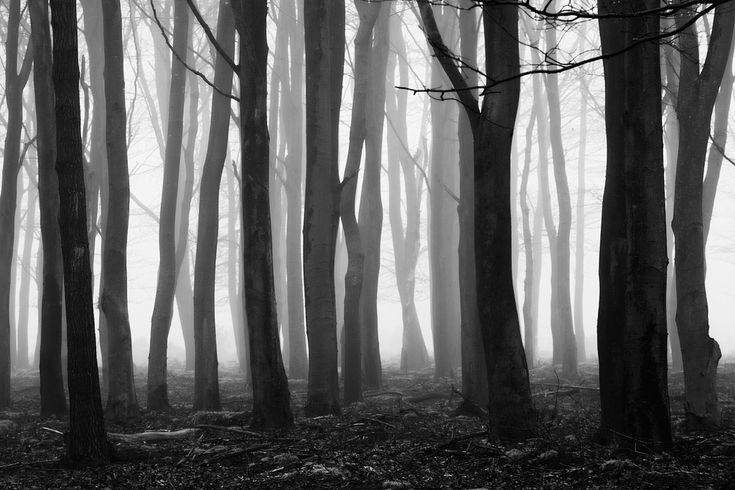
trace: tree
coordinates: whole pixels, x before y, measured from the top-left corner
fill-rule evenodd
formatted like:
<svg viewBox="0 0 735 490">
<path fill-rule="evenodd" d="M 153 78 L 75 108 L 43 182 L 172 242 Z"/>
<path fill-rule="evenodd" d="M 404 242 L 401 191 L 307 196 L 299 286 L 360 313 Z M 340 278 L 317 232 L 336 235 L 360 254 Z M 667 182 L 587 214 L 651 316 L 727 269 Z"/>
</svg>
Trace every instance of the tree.
<svg viewBox="0 0 735 490">
<path fill-rule="evenodd" d="M 151 335 L 148 370 L 148 408 L 154 410 L 168 410 L 167 375 L 167 341 L 172 319 L 176 279 L 176 250 L 175 237 L 176 205 L 182 142 L 186 68 L 178 57 L 174 56 L 172 62 L 168 117 L 168 124 L 164 164 L 164 178 L 161 203 L 159 239 L 159 269 L 155 300 L 151 323 Z M 187 45 L 189 21 L 188 7 L 182 2 L 176 2 L 174 13 L 174 31 L 173 50 L 181 56 L 185 55 Z"/>
<path fill-rule="evenodd" d="M 127 277 L 127 244 L 130 194 L 126 131 L 127 119 L 124 86 L 124 57 L 122 37 L 122 24 L 119 0 L 102 2 L 105 64 L 104 73 L 106 106 L 107 176 L 107 203 L 105 237 L 103 241 L 102 278 L 100 301 L 100 310 L 105 319 L 108 340 L 106 366 L 108 391 L 107 412 L 112 420 L 123 421 L 138 416 L 138 405 L 134 381 L 131 332 L 128 310 Z"/>
<path fill-rule="evenodd" d="M 243 263 L 247 264 L 244 277 L 245 309 L 248 321 L 251 350 L 250 354 L 253 388 L 253 417 L 250 425 L 259 428 L 290 428 L 293 423 L 287 379 L 281 356 L 273 273 L 271 225 L 269 197 L 269 141 L 267 121 L 267 48 L 266 30 L 267 0 L 241 0 L 233 4 L 240 41 L 240 98 L 242 161 L 242 209 Z"/>
<path fill-rule="evenodd" d="M 599 4 L 601 41 L 605 76 L 605 116 L 607 139 L 607 169 L 603 200 L 599 265 L 600 293 L 597 333 L 600 373 L 601 427 L 603 436 L 624 443 L 647 441 L 655 445 L 665 445 L 671 442 L 667 380 L 666 345 L 666 247 L 661 116 L 659 45 L 654 41 L 633 43 L 639 39 L 649 39 L 659 33 L 660 23 L 658 14 L 640 14 L 645 10 L 656 9 L 660 3 L 654 0 L 636 1 L 601 0 Z M 610 57 L 623 48 L 629 48 L 625 53 Z"/>
<path fill-rule="evenodd" d="M 52 0 L 51 5 L 53 36 L 53 77 L 56 102 L 56 167 L 59 185 L 59 222 L 64 269 L 64 290 L 67 304 L 68 378 L 70 405 L 67 456 L 71 462 L 81 464 L 101 464 L 109 461 L 109 448 L 106 437 L 100 393 L 97 367 L 91 271 L 86 223 L 86 211 L 80 119 L 76 3 L 62 0 Z"/>
<path fill-rule="evenodd" d="M 194 287 L 194 329 L 195 349 L 194 408 L 200 410 L 220 410 L 215 312 L 215 278 L 219 217 L 219 191 L 224 164 L 227 157 L 227 148 L 230 117 L 230 99 L 216 91 L 213 95 L 207 150 L 201 179 Z M 229 4 L 222 0 L 219 6 L 217 25 L 217 41 L 221 49 L 231 58 L 234 54 L 235 26 Z M 231 68 L 222 54 L 217 54 L 215 64 L 214 85 L 225 94 L 231 93 L 233 74 Z M 242 331 L 242 322 L 238 322 L 236 328 Z"/>
<path fill-rule="evenodd" d="M 11 0 L 8 5 L 9 9 L 6 43 L 5 86 L 5 99 L 8 105 L 7 128 L 3 150 L 2 188 L 0 190 L 0 409 L 7 407 L 10 403 L 10 361 L 11 355 L 10 326 L 11 271 L 13 259 L 15 235 L 15 221 L 17 201 L 17 178 L 21 163 L 20 154 L 20 142 L 23 116 L 22 93 L 28 79 L 32 65 L 32 53 L 27 50 L 19 70 L 18 63 L 18 49 L 21 18 L 20 0 Z"/>
<path fill-rule="evenodd" d="M 339 413 L 338 393 L 336 319 L 334 265 L 338 220 L 339 179 L 338 172 L 338 132 L 344 62 L 345 35 L 344 30 L 344 0 L 313 0 L 305 4 L 304 17 L 306 66 L 306 168 L 304 234 L 303 252 L 306 320 L 309 350 L 309 371 L 306 413 L 312 415 Z"/>
<path fill-rule="evenodd" d="M 55 170 L 56 144 L 52 70 L 52 50 L 47 0 L 31 0 L 29 7 L 31 26 L 31 40 L 34 52 L 34 90 L 38 137 L 37 147 L 38 161 L 39 198 L 43 260 L 40 326 L 39 372 L 42 416 L 55 415 L 59 417 L 66 414 L 67 408 L 64 391 L 61 361 L 62 334 L 63 268 L 58 221 L 59 203 L 58 177 Z"/>
<path fill-rule="evenodd" d="M 485 40 L 485 59 L 495 61 L 488 64 L 487 75 L 489 80 L 511 80 L 493 87 L 493 91 L 486 91 L 480 107 L 477 97 L 467 90 L 467 85 L 454 62 L 455 58 L 443 42 L 435 21 L 430 3 L 426 0 L 419 0 L 418 4 L 427 39 L 452 84 L 470 120 L 473 136 L 475 184 L 474 188 L 476 281 L 478 306 L 488 377 L 490 400 L 489 407 L 490 421 L 489 432 L 493 437 L 510 440 L 527 438 L 534 433 L 536 424 L 532 404 L 528 377 L 513 286 L 510 205 L 510 165 L 513 131 L 517 111 L 520 88 L 519 74 L 518 9 L 516 5 L 482 5 Z"/>
<path fill-rule="evenodd" d="M 716 7 L 706 59 L 700 69 L 698 33 L 692 22 L 696 11 L 692 8 L 680 11 L 676 19 L 676 25 L 681 30 L 678 41 L 681 52 L 677 113 L 680 131 L 685 136 L 679 139 L 675 187 L 674 211 L 672 226 L 675 235 L 677 312 L 676 321 L 682 350 L 685 384 L 686 414 L 688 427 L 693 429 L 718 427 L 721 423 L 721 413 L 716 390 L 717 365 L 721 355 L 718 343 L 709 336 L 709 324 L 705 280 L 705 239 L 703 223 L 703 181 L 707 147 L 710 136 L 710 121 L 721 81 L 727 65 L 735 22 L 735 13 L 731 5 L 723 4 Z"/>
</svg>

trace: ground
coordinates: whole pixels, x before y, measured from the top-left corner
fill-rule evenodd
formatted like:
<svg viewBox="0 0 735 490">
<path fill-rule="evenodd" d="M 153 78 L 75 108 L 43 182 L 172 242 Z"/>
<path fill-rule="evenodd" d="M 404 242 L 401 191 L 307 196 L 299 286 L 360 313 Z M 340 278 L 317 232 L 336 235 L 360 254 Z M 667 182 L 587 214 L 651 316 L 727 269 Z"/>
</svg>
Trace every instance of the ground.
<svg viewBox="0 0 735 490">
<path fill-rule="evenodd" d="M 670 375 L 672 416 L 676 437 L 673 448 L 659 453 L 642 444 L 630 449 L 617 449 L 594 442 L 600 412 L 595 364 L 581 366 L 582 378 L 571 383 L 558 378 L 550 365 L 532 370 L 531 381 L 541 429 L 538 437 L 523 443 L 503 445 L 487 440 L 483 418 L 457 413 L 462 397 L 450 378 L 434 382 L 430 371 L 402 374 L 396 369 L 386 369 L 384 388 L 366 392 L 364 401 L 344 408 L 341 416 L 307 418 L 303 414 L 306 385 L 302 380 L 290 382 L 297 426 L 291 432 L 255 433 L 248 429 L 250 400 L 242 377 L 232 370 L 222 374 L 221 387 L 224 413 L 191 411 L 193 374 L 174 370 L 169 383 L 173 411 L 169 414 L 143 413 L 142 419 L 128 426 L 110 426 L 108 431 L 115 434 L 190 429 L 179 439 L 143 442 L 112 436 L 118 460 L 104 468 L 70 469 L 63 464 L 63 433 L 67 421 L 39 417 L 38 372 L 25 372 L 14 377 L 13 411 L 0 412 L 0 489 L 57 488 L 519 488 L 735 488 L 735 363 L 723 363 L 719 382 L 727 428 L 714 434 L 688 434 L 683 431 L 683 380 L 680 372 Z"/>
</svg>

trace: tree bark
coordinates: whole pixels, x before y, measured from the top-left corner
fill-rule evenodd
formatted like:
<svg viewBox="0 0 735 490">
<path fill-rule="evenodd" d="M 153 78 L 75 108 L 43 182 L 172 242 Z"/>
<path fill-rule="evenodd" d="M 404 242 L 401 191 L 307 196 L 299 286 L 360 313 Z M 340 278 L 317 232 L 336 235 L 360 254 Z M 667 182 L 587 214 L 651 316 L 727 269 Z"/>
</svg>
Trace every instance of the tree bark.
<svg viewBox="0 0 735 490">
<path fill-rule="evenodd" d="M 62 335 L 63 269 L 58 221 L 59 203 L 58 178 L 54 167 L 56 156 L 56 134 L 53 92 L 51 42 L 48 5 L 47 0 L 30 0 L 29 7 L 31 26 L 31 40 L 34 52 L 34 90 L 38 137 L 37 141 L 41 233 L 43 256 L 42 289 L 39 327 L 40 331 L 39 368 L 41 403 L 41 415 L 45 417 L 53 415 L 60 417 L 66 414 L 67 408 L 63 382 L 61 357 Z"/>
<path fill-rule="evenodd" d="M 242 159 L 242 211 L 243 263 L 247 264 L 244 277 L 245 309 L 248 320 L 253 391 L 253 414 L 251 425 L 256 428 L 290 428 L 293 423 L 287 379 L 282 361 L 278 328 L 274 280 L 269 193 L 269 141 L 267 121 L 267 53 L 266 26 L 267 0 L 241 0 L 233 4 L 240 37 L 240 96 Z"/>
<path fill-rule="evenodd" d="M 53 0 L 51 6 L 53 37 L 53 75 L 56 106 L 56 170 L 58 175 L 60 203 L 59 222 L 64 269 L 64 284 L 67 308 L 68 364 L 68 381 L 70 401 L 69 434 L 67 441 L 67 456 L 71 462 L 85 465 L 103 464 L 109 461 L 109 449 L 105 431 L 98 376 L 92 295 L 92 283 L 87 228 L 80 118 L 76 4 L 72 2 Z"/>
<path fill-rule="evenodd" d="M 29 367 L 28 344 L 28 328 L 31 273 L 30 267 L 32 260 L 32 248 L 35 229 L 35 217 L 37 200 L 38 198 L 37 189 L 33 190 L 29 184 L 27 195 L 26 226 L 21 264 L 25 264 L 25 268 L 20 271 L 19 296 L 19 305 L 16 338 L 17 346 L 16 367 L 19 369 L 26 369 Z"/>
<path fill-rule="evenodd" d="M 717 367 L 721 354 L 718 343 L 709 336 L 708 307 L 705 283 L 705 242 L 703 222 L 703 181 L 707 147 L 710 135 L 710 121 L 719 88 L 728 60 L 735 21 L 735 14 L 729 6 L 716 7 L 706 60 L 700 70 L 698 33 L 693 26 L 684 27 L 694 14 L 694 10 L 686 10 L 677 17 L 677 27 L 684 29 L 678 38 L 681 51 L 680 87 L 677 108 L 680 131 L 684 138 L 680 138 L 677 164 L 673 221 L 672 226 L 675 235 L 677 312 L 676 321 L 681 342 L 684 372 L 687 426 L 691 429 L 703 429 L 717 427 L 721 424 L 721 409 L 718 402 L 716 385 Z"/>
<path fill-rule="evenodd" d="M 309 374 L 306 413 L 312 415 L 339 413 L 338 392 L 334 259 L 339 216 L 338 133 L 344 61 L 344 0 L 314 0 L 305 4 L 306 102 L 306 167 L 304 233 L 304 275 L 306 318 L 309 352 Z"/>
<path fill-rule="evenodd" d="M 606 98 L 607 168 L 602 214 L 599 276 L 600 280 L 600 297 L 598 319 L 598 348 L 600 369 L 601 435 L 623 444 L 645 441 L 655 446 L 667 446 L 671 441 L 667 381 L 666 344 L 666 247 L 661 117 L 659 45 L 654 41 L 643 43 L 618 56 L 604 60 Z M 600 0 L 599 13 L 607 16 L 599 21 L 603 55 L 628 47 L 637 39 L 658 35 L 660 26 L 659 16 L 638 14 L 640 10 L 655 9 L 660 5 L 657 0 L 625 1 Z"/>
<path fill-rule="evenodd" d="M 195 346 L 194 405 L 195 410 L 221 410 L 219 393 L 215 311 L 215 281 L 219 218 L 219 191 L 227 150 L 230 115 L 230 99 L 215 91 L 212 96 L 211 117 L 207 148 L 201 177 L 194 288 L 194 342 Z M 220 0 L 216 32 L 218 44 L 232 60 L 234 55 L 235 27 L 229 4 L 226 0 Z M 231 93 L 233 74 L 231 68 L 221 54 L 217 54 L 215 62 L 214 85 L 226 94 Z M 239 322 L 233 321 L 237 331 L 243 332 L 241 317 Z M 240 262 L 238 257 L 229 257 L 235 263 Z M 238 352 L 244 347 L 238 342 Z"/>
<path fill-rule="evenodd" d="M 151 336 L 148 371 L 148 409 L 166 412 L 169 408 L 167 386 L 167 343 L 172 319 L 176 280 L 176 246 L 175 242 L 176 226 L 176 205 L 183 132 L 183 120 L 186 68 L 175 56 L 172 61 L 168 117 L 168 128 L 164 164 L 164 179 L 162 193 L 160 216 L 159 245 L 160 260 L 155 300 L 151 323 Z M 188 6 L 183 2 L 175 2 L 173 49 L 183 57 L 186 50 L 188 36 L 189 16 Z"/>
<path fill-rule="evenodd" d="M 112 0 L 101 3 L 104 27 L 106 126 L 108 177 L 107 222 L 103 244 L 103 261 L 102 292 L 100 298 L 100 309 L 105 318 L 108 333 L 107 362 L 108 387 L 107 412 L 112 421 L 124 421 L 138 416 L 138 404 L 135 389 L 131 338 L 127 292 L 127 244 L 129 213 L 129 174 L 127 156 L 125 86 L 121 14 L 119 0 Z"/>
</svg>

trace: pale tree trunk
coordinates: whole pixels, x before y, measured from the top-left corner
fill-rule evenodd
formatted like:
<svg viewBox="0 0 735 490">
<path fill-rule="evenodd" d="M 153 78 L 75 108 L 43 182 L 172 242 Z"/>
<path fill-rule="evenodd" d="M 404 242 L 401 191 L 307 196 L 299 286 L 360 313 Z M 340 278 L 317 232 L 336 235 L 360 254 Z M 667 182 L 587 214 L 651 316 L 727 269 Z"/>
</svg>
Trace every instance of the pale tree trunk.
<svg viewBox="0 0 735 490">
<path fill-rule="evenodd" d="M 496 86 L 484 96 L 481 109 L 476 96 L 467 90 L 467 84 L 446 50 L 428 0 L 419 0 L 419 7 L 427 38 L 444 70 L 455 88 L 472 125 L 474 149 L 475 201 L 475 241 L 476 279 L 479 315 L 488 376 L 490 398 L 489 409 L 489 432 L 492 437 L 504 440 L 524 439 L 533 435 L 536 426 L 513 286 L 510 196 L 512 139 L 520 92 L 518 26 L 518 7 L 514 5 L 484 6 L 482 10 L 485 34 L 485 59 L 495 61 L 488 65 L 488 78 L 493 79 L 509 79 L 513 80 Z"/>
<path fill-rule="evenodd" d="M 233 4 L 240 40 L 239 62 L 242 165 L 242 223 L 245 305 L 245 311 L 248 319 L 253 393 L 253 406 L 252 427 L 267 429 L 286 429 L 293 425 L 288 384 L 282 360 L 278 328 L 274 280 L 269 193 L 269 142 L 267 120 L 267 63 L 268 51 L 266 35 L 267 0 L 240 0 Z"/>
<path fill-rule="evenodd" d="M 231 320 L 233 329 L 240 372 L 249 380 L 250 376 L 249 357 L 249 341 L 247 320 L 244 315 L 244 299 L 241 287 L 243 272 L 242 260 L 238 245 L 240 233 L 237 226 L 241 216 L 238 187 L 235 185 L 237 178 L 233 168 L 228 173 L 227 185 L 228 207 L 227 257 L 228 261 L 228 298 L 230 306 Z"/>
<path fill-rule="evenodd" d="M 349 404 L 362 398 L 362 357 L 361 338 L 364 325 L 360 309 L 361 296 L 363 289 L 365 256 L 362 235 L 355 213 L 355 199 L 362 156 L 367 130 L 367 108 L 371 79 L 371 62 L 373 30 L 382 8 L 382 4 L 369 4 L 360 0 L 356 0 L 355 4 L 359 17 L 359 23 L 354 42 L 354 85 L 348 150 L 340 198 L 340 213 L 348 257 L 347 271 L 344 277 L 344 315 L 343 325 L 344 331 L 342 372 L 344 383 L 344 403 Z"/>
<path fill-rule="evenodd" d="M 681 52 L 680 86 L 677 108 L 680 130 L 685 137 L 680 139 L 678 152 L 673 221 L 672 226 L 675 234 L 677 311 L 676 322 L 681 342 L 684 372 L 687 427 L 691 429 L 719 427 L 721 423 L 721 409 L 718 401 L 716 385 L 717 367 L 721 354 L 718 343 L 709 336 L 708 306 L 705 283 L 705 241 L 703 223 L 703 181 L 707 147 L 710 135 L 710 122 L 720 83 L 727 65 L 733 34 L 735 14 L 729 5 L 716 8 L 706 60 L 700 70 L 698 33 L 694 26 L 684 27 L 685 23 L 694 16 L 694 11 L 686 11 L 677 18 L 677 26 L 684 31 L 678 36 Z"/>
<path fill-rule="evenodd" d="M 430 175 L 431 188 L 429 218 L 429 261 L 431 281 L 431 312 L 435 370 L 435 378 L 452 377 L 459 362 L 460 346 L 460 321 L 458 255 L 458 242 L 459 232 L 456 197 L 458 145 L 453 141 L 456 130 L 452 123 L 456 118 L 457 105 L 431 99 L 431 152 Z M 448 31 L 454 16 L 453 8 L 447 13 L 441 12 L 451 7 L 439 7 L 438 18 L 442 31 Z M 432 61 L 431 86 L 436 87 L 446 83 L 442 70 L 436 61 Z"/>
<path fill-rule="evenodd" d="M 11 0 L 8 5 L 8 27 L 6 35 L 5 86 L 5 98 L 7 105 L 7 128 L 3 151 L 2 188 L 0 190 L 0 409 L 7 407 L 10 403 L 10 359 L 11 353 L 10 330 L 10 303 L 11 293 L 10 282 L 14 251 L 15 225 L 17 190 L 17 178 L 20 167 L 20 143 L 23 117 L 22 94 L 32 67 L 30 52 L 26 53 L 19 71 L 18 64 L 18 43 L 21 14 L 20 0 Z"/>
<path fill-rule="evenodd" d="M 286 174 L 287 222 L 286 259 L 288 315 L 288 336 L 289 374 L 292 379 L 306 379 L 308 367 L 305 332 L 302 249 L 302 233 L 303 167 L 304 163 L 303 144 L 304 120 L 303 97 L 304 43 L 303 28 L 299 25 L 303 20 L 303 2 L 284 1 L 281 7 L 283 12 L 283 21 L 287 26 L 289 34 L 290 74 L 289 85 L 283 89 L 287 92 L 283 102 L 288 116 L 284 118 L 284 129 L 288 150 L 286 157 Z"/>
<path fill-rule="evenodd" d="M 535 105 L 532 107 L 526 132 L 526 148 L 520 186 L 520 201 L 524 250 L 525 267 L 524 286 L 524 302 L 522 308 L 524 322 L 524 348 L 526 356 L 526 362 L 529 367 L 534 367 L 537 355 L 536 335 L 537 325 L 537 318 L 533 310 L 534 298 L 534 282 L 535 268 L 539 266 L 534 262 L 533 238 L 531 229 L 528 187 L 530 172 L 533 130 L 537 117 L 537 111 Z M 539 210 L 537 208 L 534 214 L 538 215 Z"/>
<path fill-rule="evenodd" d="M 58 222 L 59 202 L 59 192 L 57 175 L 54 167 L 56 156 L 55 125 L 52 71 L 51 35 L 49 25 L 48 1 L 44 0 L 30 0 L 29 7 L 31 26 L 31 39 L 34 51 L 34 89 L 38 137 L 37 149 L 38 157 L 39 192 L 41 232 L 43 257 L 42 288 L 39 329 L 40 333 L 38 356 L 42 416 L 64 416 L 67 411 L 63 382 L 61 359 L 62 336 L 63 270 Z"/>
<path fill-rule="evenodd" d="M 488 391 L 487 374 L 479 322 L 476 288 L 474 234 L 474 163 L 472 127 L 468 115 L 463 111 L 459 111 L 458 135 L 459 145 L 459 177 L 460 201 L 458 205 L 459 227 L 458 261 L 461 321 L 461 342 L 462 380 L 463 393 L 466 399 L 481 407 L 488 406 Z M 475 69 L 478 65 L 477 54 L 477 15 L 469 0 L 462 2 L 464 9 L 460 11 L 460 53 L 464 63 L 462 73 L 469 86 L 477 86 L 479 78 Z"/>
<path fill-rule="evenodd" d="M 312 0 L 305 4 L 304 18 L 306 65 L 306 172 L 304 231 L 304 275 L 306 318 L 309 350 L 309 371 L 306 413 L 310 415 L 321 415 L 339 412 L 337 362 L 337 350 L 334 263 L 339 214 L 338 138 L 339 116 L 344 65 L 344 0 Z"/>
<path fill-rule="evenodd" d="M 67 307 L 68 337 L 68 381 L 70 402 L 69 433 L 66 439 L 68 460 L 77 464 L 99 465 L 108 462 L 110 451 L 105 432 L 97 367 L 92 282 L 87 230 L 83 161 L 80 121 L 76 3 L 53 0 L 51 6 L 53 37 L 53 73 L 56 114 L 56 168 L 58 175 L 60 204 L 59 209 L 59 223 L 64 269 L 64 288 Z"/>
<path fill-rule="evenodd" d="M 666 231 L 664 199 L 664 178 L 661 117 L 659 43 L 652 40 L 638 45 L 621 55 L 604 58 L 606 100 L 607 168 L 602 213 L 599 269 L 600 293 L 598 320 L 598 347 L 600 371 L 601 435 L 627 446 L 642 440 L 655 447 L 668 445 L 671 441 L 667 379 L 667 345 L 665 299 L 666 289 Z M 633 1 L 601 0 L 598 9 L 605 17 L 599 20 L 603 56 L 630 47 L 637 39 L 655 37 L 660 31 L 659 16 L 640 14 L 639 10 L 654 10 L 660 6 L 658 0 Z"/>
<path fill-rule="evenodd" d="M 19 302 L 16 339 L 17 345 L 16 368 L 21 369 L 25 369 L 29 367 L 28 345 L 28 325 L 30 302 L 29 304 L 30 293 L 32 250 L 33 240 L 35 228 L 35 215 L 38 196 L 37 191 L 33 190 L 31 185 L 29 184 L 27 192 L 27 198 L 26 221 L 22 257 L 21 262 L 19 290 Z"/>
<path fill-rule="evenodd" d="M 369 58 L 370 71 L 365 110 L 366 125 L 365 142 L 365 166 L 358 219 L 364 254 L 363 285 L 360 300 L 360 326 L 362 342 L 363 366 L 365 386 L 378 389 L 382 383 L 382 372 L 379 346 L 377 297 L 380 266 L 380 249 L 383 219 L 383 208 L 381 194 L 382 150 L 386 92 L 385 83 L 389 45 L 389 20 L 390 5 L 381 7 L 374 29 Z"/>
<path fill-rule="evenodd" d="M 152 410 L 165 411 L 169 409 L 167 384 L 167 343 L 172 319 L 176 280 L 176 209 L 182 141 L 186 69 L 175 56 L 172 60 L 168 126 L 164 165 L 164 172 L 160 216 L 159 243 L 159 268 L 156 293 L 151 323 L 151 335 L 148 370 L 148 408 Z M 183 2 L 175 3 L 173 48 L 183 57 L 186 50 L 188 36 L 189 14 L 188 6 Z"/>
<path fill-rule="evenodd" d="M 219 231 L 219 194 L 222 174 L 227 155 L 231 100 L 218 92 L 213 92 L 207 150 L 203 166 L 200 188 L 193 303 L 194 311 L 194 345 L 195 349 L 194 406 L 195 410 L 219 410 L 221 406 L 219 393 L 215 309 L 216 262 Z M 218 44 L 232 60 L 234 54 L 235 26 L 228 0 L 220 0 L 216 32 Z M 227 95 L 232 91 L 233 73 L 224 56 L 218 53 L 215 62 L 214 85 Z M 230 298 L 230 306 L 233 311 L 233 324 L 237 333 L 235 340 L 241 370 L 245 361 L 242 355 L 244 350 L 242 320 L 238 307 L 241 303 L 235 293 Z M 228 269 L 236 268 L 241 259 L 236 255 L 228 257 Z M 234 230 L 227 238 L 236 244 Z M 232 221 L 240 214 L 234 209 L 235 213 L 227 218 Z"/>
<path fill-rule="evenodd" d="M 406 372 L 421 369 L 430 365 L 430 360 L 421 329 L 415 302 L 415 274 L 420 245 L 420 229 L 421 191 L 423 187 L 423 180 L 416 179 L 418 161 L 408 151 L 407 110 L 408 92 L 403 90 L 393 90 L 394 85 L 408 86 L 408 63 L 406 46 L 402 31 L 400 15 L 395 11 L 390 18 L 392 44 L 396 52 L 389 57 L 388 74 L 386 81 L 386 110 L 389 127 L 387 133 L 389 196 L 389 214 L 394 252 L 397 288 L 401 302 L 403 328 L 401 358 L 401 371 Z M 402 172 L 405 192 L 405 208 L 406 222 L 404 227 L 401 210 L 401 174 Z M 395 75 L 396 63 L 398 66 L 399 80 L 396 84 Z"/>
<path fill-rule="evenodd" d="M 108 384 L 107 413 L 111 420 L 120 422 L 138 416 L 138 405 L 135 387 L 127 291 L 127 244 L 129 213 L 129 178 L 126 131 L 127 118 L 124 88 L 124 57 L 122 35 L 122 24 L 119 0 L 112 0 L 101 3 L 104 22 L 105 82 L 106 108 L 106 130 L 108 177 L 107 215 L 103 245 L 103 270 L 100 300 L 101 313 L 105 317 L 108 336 L 108 357 L 105 362 Z"/>
</svg>

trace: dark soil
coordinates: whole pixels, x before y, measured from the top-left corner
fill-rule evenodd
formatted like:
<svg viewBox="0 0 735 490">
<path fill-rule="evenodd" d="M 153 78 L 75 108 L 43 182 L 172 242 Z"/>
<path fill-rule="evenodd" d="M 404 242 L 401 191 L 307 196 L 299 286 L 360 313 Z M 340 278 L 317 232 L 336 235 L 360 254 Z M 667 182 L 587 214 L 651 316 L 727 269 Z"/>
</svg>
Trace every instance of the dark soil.
<svg viewBox="0 0 735 490">
<path fill-rule="evenodd" d="M 672 449 L 657 452 L 641 443 L 625 450 L 595 443 L 599 411 L 595 365 L 582 366 L 582 379 L 571 382 L 559 380 L 551 367 L 532 370 L 532 385 L 541 428 L 538 437 L 523 443 L 503 445 L 487 440 L 484 418 L 457 413 L 463 398 L 452 386 L 459 380 L 434 381 L 429 371 L 406 375 L 387 369 L 384 389 L 365 393 L 364 401 L 345 408 L 341 416 L 307 418 L 302 412 L 307 384 L 302 381 L 291 381 L 292 397 L 297 416 L 295 430 L 288 432 L 255 433 L 248 430 L 250 401 L 242 378 L 233 372 L 224 373 L 220 382 L 225 413 L 195 413 L 190 409 L 193 386 L 193 373 L 178 372 L 170 377 L 169 386 L 173 410 L 169 415 L 146 412 L 136 424 L 108 427 L 111 433 L 131 433 L 200 427 L 185 439 L 144 443 L 115 442 L 117 461 L 103 468 L 69 469 L 63 462 L 66 421 L 40 418 L 37 371 L 14 377 L 13 412 L 0 412 L 0 488 L 16 489 L 51 488 L 569 488 L 735 488 L 735 365 L 725 363 L 720 376 L 721 398 L 728 428 L 712 434 L 687 434 L 683 432 L 683 381 L 681 373 L 671 375 L 671 406 L 676 438 Z"/>
</svg>

